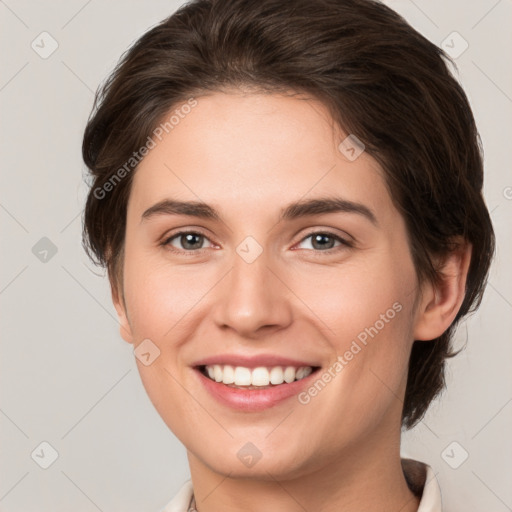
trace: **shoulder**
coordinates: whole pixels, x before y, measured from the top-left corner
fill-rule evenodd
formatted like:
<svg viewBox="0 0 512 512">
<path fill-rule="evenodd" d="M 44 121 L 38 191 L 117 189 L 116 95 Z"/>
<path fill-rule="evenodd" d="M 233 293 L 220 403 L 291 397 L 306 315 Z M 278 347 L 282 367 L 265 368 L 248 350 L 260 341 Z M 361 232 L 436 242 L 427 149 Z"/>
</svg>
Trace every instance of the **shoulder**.
<svg viewBox="0 0 512 512">
<path fill-rule="evenodd" d="M 420 504 L 417 512 L 442 512 L 441 491 L 436 476 L 432 468 L 428 465 L 419 461 L 404 458 L 402 461 L 402 468 L 409 487 L 414 494 L 421 498 Z"/>
<path fill-rule="evenodd" d="M 421 497 L 420 505 L 417 512 L 442 512 L 441 494 L 438 482 L 435 474 L 432 468 L 427 464 L 411 459 L 402 459 L 402 465 L 405 477 L 412 492 Z M 178 492 L 161 512 L 188 512 L 193 495 L 193 489 L 191 480 L 187 480 L 183 485 Z"/>
<path fill-rule="evenodd" d="M 161 512 L 187 512 L 193 495 L 193 489 L 191 480 L 187 480 L 183 485 L 178 492 L 174 497 Z"/>
</svg>

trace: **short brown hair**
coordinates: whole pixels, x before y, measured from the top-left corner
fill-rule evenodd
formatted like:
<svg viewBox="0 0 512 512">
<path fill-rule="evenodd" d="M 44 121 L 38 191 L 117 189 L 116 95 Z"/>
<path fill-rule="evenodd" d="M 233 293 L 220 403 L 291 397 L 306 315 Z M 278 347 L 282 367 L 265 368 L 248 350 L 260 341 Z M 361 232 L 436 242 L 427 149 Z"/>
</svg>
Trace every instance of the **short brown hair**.
<svg viewBox="0 0 512 512">
<path fill-rule="evenodd" d="M 106 266 L 113 286 L 122 283 L 122 265 L 127 205 L 133 173 L 124 171 L 122 180 L 111 180 L 144 143 L 166 113 L 191 97 L 232 87 L 250 87 L 261 92 L 302 92 L 323 102 L 346 133 L 355 134 L 383 168 L 392 200 L 405 219 L 413 261 L 420 281 L 439 278 L 433 260 L 451 252 L 454 240 L 461 239 L 473 244 L 464 300 L 453 324 L 442 336 L 429 342 L 416 341 L 412 347 L 402 421 L 408 429 L 421 419 L 433 399 L 444 388 L 444 360 L 452 355 L 450 341 L 457 321 L 480 305 L 495 244 L 491 220 L 482 195 L 483 169 L 479 136 L 466 95 L 446 65 L 451 60 L 396 13 L 376 0 L 194 0 L 142 36 L 123 56 L 113 73 L 99 90 L 83 139 L 83 158 L 93 178 L 84 216 L 84 246 L 96 263 Z"/>
</svg>

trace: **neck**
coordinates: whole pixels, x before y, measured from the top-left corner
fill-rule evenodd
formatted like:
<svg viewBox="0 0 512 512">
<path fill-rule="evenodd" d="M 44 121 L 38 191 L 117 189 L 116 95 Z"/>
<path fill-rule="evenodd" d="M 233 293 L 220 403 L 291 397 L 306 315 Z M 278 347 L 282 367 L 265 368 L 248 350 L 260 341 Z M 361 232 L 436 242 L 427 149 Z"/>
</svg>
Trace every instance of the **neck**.
<svg viewBox="0 0 512 512">
<path fill-rule="evenodd" d="M 197 512 L 215 512 L 219 510 L 226 512 L 259 512 L 263 511 L 300 512 L 314 510 L 320 512 L 358 512 L 362 511 L 397 512 L 416 512 L 420 501 L 410 490 L 404 476 L 401 463 L 398 438 L 394 443 L 374 443 L 370 439 L 357 444 L 357 448 L 347 449 L 337 458 L 327 464 L 294 477 L 273 477 L 271 468 L 267 471 L 262 471 L 259 478 L 235 478 L 217 473 L 205 465 L 191 453 L 188 454 Z"/>
</svg>

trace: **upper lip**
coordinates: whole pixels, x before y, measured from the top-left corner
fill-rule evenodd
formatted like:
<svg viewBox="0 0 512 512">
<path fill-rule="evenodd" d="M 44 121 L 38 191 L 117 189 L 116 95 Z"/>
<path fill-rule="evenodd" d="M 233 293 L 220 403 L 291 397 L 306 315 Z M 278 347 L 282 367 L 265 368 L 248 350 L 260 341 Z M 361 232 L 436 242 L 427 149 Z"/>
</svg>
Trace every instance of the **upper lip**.
<svg viewBox="0 0 512 512">
<path fill-rule="evenodd" d="M 222 354 L 214 356 L 208 357 L 197 361 L 192 365 L 197 367 L 201 366 L 220 365 L 227 365 L 245 367 L 249 368 L 282 366 L 283 367 L 290 366 L 297 367 L 314 367 L 319 366 L 310 362 L 284 357 L 272 354 L 263 354 L 251 356 L 231 354 Z"/>
</svg>

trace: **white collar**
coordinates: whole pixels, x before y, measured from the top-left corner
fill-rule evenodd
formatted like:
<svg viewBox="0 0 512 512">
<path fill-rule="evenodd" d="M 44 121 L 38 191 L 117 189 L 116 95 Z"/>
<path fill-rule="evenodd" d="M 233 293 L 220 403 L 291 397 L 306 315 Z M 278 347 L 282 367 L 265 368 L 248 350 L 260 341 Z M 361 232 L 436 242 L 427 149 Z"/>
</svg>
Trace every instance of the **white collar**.
<svg viewBox="0 0 512 512">
<path fill-rule="evenodd" d="M 423 464 L 426 471 L 425 480 L 422 497 L 417 512 L 442 512 L 442 504 L 440 488 L 436 477 L 433 470 L 429 465 Z"/>
<path fill-rule="evenodd" d="M 435 475 L 432 469 L 429 465 L 409 459 L 402 459 L 402 463 L 410 481 L 416 486 L 423 487 L 423 491 L 420 503 L 417 512 L 442 512 L 442 508 L 440 488 Z M 193 496 L 193 489 L 191 480 L 187 480 L 179 491 L 171 501 L 161 512 L 188 512 L 189 507 Z"/>
</svg>

